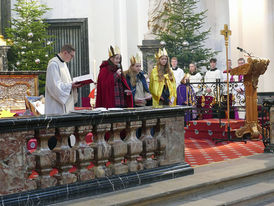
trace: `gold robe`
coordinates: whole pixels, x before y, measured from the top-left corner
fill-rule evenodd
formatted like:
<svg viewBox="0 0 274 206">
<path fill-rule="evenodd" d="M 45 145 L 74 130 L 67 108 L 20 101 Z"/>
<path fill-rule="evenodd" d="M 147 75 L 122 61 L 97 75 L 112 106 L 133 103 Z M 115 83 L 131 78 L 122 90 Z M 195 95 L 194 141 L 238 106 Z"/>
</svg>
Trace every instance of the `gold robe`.
<svg viewBox="0 0 274 206">
<path fill-rule="evenodd" d="M 169 97 L 170 103 L 171 101 L 170 106 L 175 106 L 176 104 L 177 95 L 176 92 L 176 84 L 175 79 L 173 74 L 172 72 L 173 78 L 173 80 L 171 81 L 168 76 L 168 74 L 164 74 L 165 80 L 160 81 L 158 77 L 158 71 L 157 67 L 158 66 L 154 67 L 150 75 L 150 78 L 149 89 L 152 96 L 153 104 L 153 106 L 157 106 L 159 105 L 159 101 L 162 94 L 162 93 L 165 83 L 167 87 L 168 87 L 170 95 Z"/>
</svg>

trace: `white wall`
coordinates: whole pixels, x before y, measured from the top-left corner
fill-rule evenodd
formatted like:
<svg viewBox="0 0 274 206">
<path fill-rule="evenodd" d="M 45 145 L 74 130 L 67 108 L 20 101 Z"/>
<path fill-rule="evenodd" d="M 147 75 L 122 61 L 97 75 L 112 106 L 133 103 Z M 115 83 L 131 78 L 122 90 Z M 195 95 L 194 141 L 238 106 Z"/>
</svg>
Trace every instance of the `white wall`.
<svg viewBox="0 0 274 206">
<path fill-rule="evenodd" d="M 274 54 L 273 52 L 274 48 L 273 41 L 274 35 L 273 31 L 274 23 L 274 4 L 272 0 L 229 0 L 230 12 L 231 27 L 232 33 L 231 42 L 233 66 L 237 66 L 237 59 L 245 55 L 237 50 L 236 51 L 236 47 L 240 47 L 251 53 L 255 56 L 270 59 L 270 64 L 265 74 L 261 76 L 259 80 L 258 91 L 270 92 L 274 92 L 274 87 L 272 82 L 274 77 L 273 65 L 274 59 Z"/>
<path fill-rule="evenodd" d="M 198 10 L 208 10 L 206 14 L 208 18 L 204 19 L 205 23 L 203 27 L 205 29 L 211 28 L 211 32 L 208 38 L 205 42 L 205 47 L 207 48 L 211 48 L 215 51 L 220 51 L 216 57 L 217 59 L 217 68 L 221 70 L 225 70 L 226 68 L 226 60 L 225 45 L 224 36 L 220 35 L 220 31 L 224 29 L 224 24 L 228 24 L 229 26 L 229 19 L 228 0 L 201 0 L 199 4 Z"/>
</svg>

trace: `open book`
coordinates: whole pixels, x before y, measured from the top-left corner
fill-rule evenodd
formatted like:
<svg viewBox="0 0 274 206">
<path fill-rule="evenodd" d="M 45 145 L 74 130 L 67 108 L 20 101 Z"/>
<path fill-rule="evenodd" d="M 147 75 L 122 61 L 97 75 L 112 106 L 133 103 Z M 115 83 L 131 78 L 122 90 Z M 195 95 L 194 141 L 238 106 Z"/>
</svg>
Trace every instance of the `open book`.
<svg viewBox="0 0 274 206">
<path fill-rule="evenodd" d="M 92 80 L 92 76 L 91 74 L 87 74 L 85 75 L 84 75 L 76 77 L 73 78 L 73 82 L 79 82 L 84 85 L 87 84 L 93 83 L 94 81 Z"/>
</svg>

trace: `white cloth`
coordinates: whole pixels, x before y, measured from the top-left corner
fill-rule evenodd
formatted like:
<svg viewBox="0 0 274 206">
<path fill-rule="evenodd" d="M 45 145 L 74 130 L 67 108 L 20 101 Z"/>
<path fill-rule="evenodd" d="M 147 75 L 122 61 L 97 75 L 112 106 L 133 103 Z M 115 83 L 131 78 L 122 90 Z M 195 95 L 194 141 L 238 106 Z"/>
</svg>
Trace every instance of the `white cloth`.
<svg viewBox="0 0 274 206">
<path fill-rule="evenodd" d="M 224 83 L 223 84 L 223 94 L 226 95 L 227 95 L 227 82 L 226 84 L 227 80 L 227 73 L 225 72 L 222 73 L 223 77 L 223 82 L 226 82 Z M 228 78 L 230 85 L 231 83 L 231 76 L 229 72 L 228 74 L 229 78 Z M 232 91 L 232 87 L 229 87 L 229 92 L 231 95 Z"/>
<path fill-rule="evenodd" d="M 206 95 L 213 96 L 214 96 L 214 92 L 216 79 L 220 79 L 221 83 L 223 80 L 223 75 L 221 71 L 217 69 L 213 71 L 209 70 L 206 73 L 204 77 L 204 80 L 206 84 L 206 87 L 211 89 L 211 92 L 208 94 Z M 207 82 L 213 82 L 208 84 L 207 83 Z"/>
<path fill-rule="evenodd" d="M 233 94 L 235 99 L 233 103 L 233 106 L 245 106 L 245 88 L 243 83 L 236 83 L 238 84 L 234 86 L 232 93 Z M 246 113 L 244 108 L 240 108 L 239 107 L 238 112 L 239 119 L 245 119 L 245 115 Z M 237 75 L 233 75 L 233 81 L 231 82 L 238 82 L 239 80 L 239 76 Z"/>
<path fill-rule="evenodd" d="M 196 73 L 195 75 L 190 75 L 189 80 L 190 83 L 201 83 L 202 77 L 200 73 Z M 192 86 L 195 93 L 197 96 L 197 93 L 201 91 L 202 87 L 201 84 L 199 89 L 199 84 L 191 84 L 191 86 Z"/>
<path fill-rule="evenodd" d="M 77 88 L 72 89 L 72 82 L 71 77 L 69 71 L 65 62 L 61 62 L 56 56 L 50 60 L 48 65 L 46 77 L 45 100 L 45 114 L 66 114 L 74 110 L 74 105 L 77 101 Z"/>
<path fill-rule="evenodd" d="M 176 88 L 181 84 L 181 80 L 182 80 L 185 74 L 184 72 L 181 68 L 177 68 L 177 70 L 174 70 L 172 69 L 175 79 L 176 83 Z"/>
</svg>

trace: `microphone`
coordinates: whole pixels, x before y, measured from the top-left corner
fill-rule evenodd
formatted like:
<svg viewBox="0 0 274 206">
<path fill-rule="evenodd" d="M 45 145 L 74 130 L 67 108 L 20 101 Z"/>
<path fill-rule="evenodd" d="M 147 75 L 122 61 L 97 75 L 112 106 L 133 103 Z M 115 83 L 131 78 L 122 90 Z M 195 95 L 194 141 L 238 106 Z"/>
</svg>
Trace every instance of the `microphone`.
<svg viewBox="0 0 274 206">
<path fill-rule="evenodd" d="M 250 57 L 252 56 L 251 53 L 249 53 L 243 49 L 239 47 L 236 48 L 239 50 L 241 51 L 239 52 L 244 52 L 246 54 Z"/>
<path fill-rule="evenodd" d="M 243 52 L 243 49 L 239 47 L 236 48 L 239 50 L 241 51 L 239 52 Z"/>
</svg>

